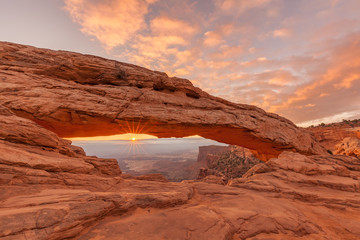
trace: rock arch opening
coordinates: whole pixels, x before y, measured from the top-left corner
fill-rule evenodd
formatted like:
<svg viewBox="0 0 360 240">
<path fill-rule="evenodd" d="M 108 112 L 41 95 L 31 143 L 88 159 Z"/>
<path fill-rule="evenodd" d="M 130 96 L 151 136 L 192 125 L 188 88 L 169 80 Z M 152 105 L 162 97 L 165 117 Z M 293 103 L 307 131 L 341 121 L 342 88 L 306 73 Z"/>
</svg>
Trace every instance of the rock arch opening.
<svg viewBox="0 0 360 240">
<path fill-rule="evenodd" d="M 60 137 L 67 138 L 85 137 L 108 136 L 124 134 L 131 132 L 138 134 L 146 134 L 161 138 L 182 138 L 192 136 L 198 136 L 226 144 L 244 147 L 250 149 L 255 156 L 259 159 L 266 161 L 271 158 L 276 157 L 284 150 L 297 150 L 285 143 L 280 143 L 269 138 L 258 137 L 258 133 L 246 128 L 232 126 L 230 125 L 218 125 L 202 123 L 179 123 L 175 121 L 161 121 L 152 119 L 148 120 L 141 119 L 113 120 L 98 116 L 85 116 L 87 121 L 80 124 L 74 122 L 74 116 L 80 113 L 70 113 L 65 109 L 66 115 L 72 115 L 71 120 L 65 120 L 61 111 L 56 114 L 56 117 L 62 119 L 61 121 L 54 121 L 53 117 L 45 117 L 40 120 L 28 115 L 28 117 L 44 127 L 57 133 Z M 24 112 L 18 112 L 19 115 L 24 116 Z M 266 128 L 264 131 L 268 131 Z"/>
<path fill-rule="evenodd" d="M 4 51 L 1 61 L 6 73 L 2 78 L 0 104 L 9 109 L 17 115 L 30 119 L 61 137 L 84 137 L 123 134 L 128 122 L 133 122 L 142 126 L 145 121 L 148 128 L 146 133 L 162 138 L 198 135 L 205 138 L 228 144 L 242 146 L 252 150 L 257 157 L 264 161 L 277 156 L 283 151 L 288 150 L 308 155 L 317 154 L 327 154 L 325 149 L 320 145 L 310 133 L 303 129 L 299 128 L 290 121 L 273 113 L 268 113 L 261 109 L 250 105 L 233 103 L 211 95 L 192 85 L 189 80 L 175 77 L 170 77 L 165 73 L 154 71 L 130 64 L 113 61 L 93 56 L 61 51 L 55 51 L 8 43 L 0 43 L 1 47 Z"/>
<path fill-rule="evenodd" d="M 152 174 L 160 174 L 166 177 L 170 181 L 192 180 L 199 178 L 199 172 L 203 173 L 208 171 L 200 171 L 200 169 L 207 169 L 209 159 L 213 160 L 224 152 L 230 150 L 229 146 L 226 144 L 203 138 L 199 136 L 193 136 L 181 138 L 159 138 L 145 134 L 140 134 L 128 133 L 118 135 L 93 137 L 73 138 L 70 139 L 73 145 L 82 147 L 88 156 L 95 156 L 103 158 L 115 158 L 118 162 L 119 166 L 124 174 L 129 174 L 136 177 L 136 176 Z"/>
</svg>

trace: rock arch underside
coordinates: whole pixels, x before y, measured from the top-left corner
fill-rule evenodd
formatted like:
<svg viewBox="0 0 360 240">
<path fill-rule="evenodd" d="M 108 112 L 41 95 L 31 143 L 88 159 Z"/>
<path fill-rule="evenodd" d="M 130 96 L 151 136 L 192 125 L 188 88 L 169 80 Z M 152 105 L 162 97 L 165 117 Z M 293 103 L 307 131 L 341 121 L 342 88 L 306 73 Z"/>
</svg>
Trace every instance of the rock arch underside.
<svg viewBox="0 0 360 240">
<path fill-rule="evenodd" d="M 0 42 L 0 239 L 174 239 L 360 239 L 360 160 L 355 157 L 332 155 L 305 129 L 299 128 L 287 119 L 253 106 L 233 103 L 210 95 L 192 85 L 190 81 L 133 65 L 93 56 L 63 51 L 56 51 L 4 42 Z M 87 156 L 80 147 L 72 146 L 70 141 L 62 138 L 121 134 L 128 132 L 145 133 L 160 137 L 182 137 L 196 135 L 221 142 L 248 148 L 263 162 L 256 165 L 240 178 L 231 179 L 226 185 L 216 184 L 216 180 L 170 182 L 158 175 L 145 176 L 137 178 L 121 173 L 116 160 Z"/>
<path fill-rule="evenodd" d="M 181 137 L 197 135 L 224 143 L 242 146 L 253 150 L 260 159 L 265 160 L 278 156 L 283 150 L 289 150 L 309 155 L 326 153 L 323 149 L 307 131 L 298 128 L 290 121 L 275 114 L 267 113 L 261 109 L 254 106 L 232 103 L 220 98 L 212 96 L 193 86 L 189 80 L 173 77 L 168 77 L 165 73 L 153 71 L 133 65 L 122 63 L 93 56 L 61 51 L 53 51 L 9 44 L 2 44 L 0 56 L 1 60 L 1 70 L 8 72 L 2 78 L 0 103 L 9 108 L 19 116 L 31 119 L 62 137 L 76 137 L 114 135 L 128 132 L 130 126 L 135 125 L 134 131 L 138 131 L 159 137 Z"/>
</svg>

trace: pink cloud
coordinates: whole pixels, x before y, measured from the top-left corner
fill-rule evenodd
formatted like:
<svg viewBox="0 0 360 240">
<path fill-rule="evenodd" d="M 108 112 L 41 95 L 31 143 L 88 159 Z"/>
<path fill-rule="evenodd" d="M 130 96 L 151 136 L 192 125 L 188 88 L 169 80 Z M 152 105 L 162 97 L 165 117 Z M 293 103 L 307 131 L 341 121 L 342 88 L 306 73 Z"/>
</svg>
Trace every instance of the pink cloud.
<svg viewBox="0 0 360 240">
<path fill-rule="evenodd" d="M 292 30 L 287 28 L 283 28 L 281 29 L 277 29 L 273 31 L 273 36 L 279 38 L 286 38 L 291 36 L 292 32 Z"/>
<path fill-rule="evenodd" d="M 165 35 L 170 36 L 168 35 L 177 36 L 190 36 L 194 35 L 197 31 L 196 27 L 192 26 L 188 23 L 187 22 L 165 16 L 161 16 L 153 19 L 150 24 L 152 33 L 154 35 Z"/>
<path fill-rule="evenodd" d="M 223 1 L 219 1 L 220 8 L 225 11 L 235 11 L 239 13 L 240 14 L 250 9 L 254 8 L 263 7 L 270 3 L 273 0 L 254 0 L 250 1 L 236 0 L 225 0 Z"/>
<path fill-rule="evenodd" d="M 219 47 L 217 52 L 211 54 L 211 58 L 214 59 L 220 59 L 218 60 L 225 59 L 229 59 L 241 56 L 241 55 L 244 51 L 244 50 L 243 46 L 233 46 L 223 45 Z"/>
<path fill-rule="evenodd" d="M 209 31 L 209 32 L 204 33 L 204 37 L 205 37 L 204 41 L 204 45 L 211 47 L 212 47 L 222 44 L 220 43 L 224 43 L 224 41 L 221 35 L 213 31 Z"/>
<path fill-rule="evenodd" d="M 291 96 L 280 104 L 272 106 L 269 110 L 288 116 L 298 122 L 302 122 L 307 121 L 310 117 L 323 118 L 339 114 L 344 110 L 352 111 L 355 109 L 360 109 L 360 33 L 352 34 L 344 38 L 341 43 L 331 51 L 327 64 L 320 69 L 310 72 L 309 78 L 311 81 L 298 87 Z M 309 104 L 314 104 L 314 110 L 310 112 L 298 111 L 292 109 L 309 106 Z"/>
<path fill-rule="evenodd" d="M 96 1 L 86 0 L 65 0 L 65 10 L 69 13 L 73 20 L 81 25 L 81 31 L 85 34 L 91 36 L 95 36 L 106 48 L 110 49 L 119 45 L 125 44 L 137 31 L 146 27 L 146 23 L 144 18 L 148 11 L 149 2 L 150 3 L 156 2 L 148 0 L 147 1 L 141 0 L 128 0 L 125 2 L 114 0 Z"/>
</svg>

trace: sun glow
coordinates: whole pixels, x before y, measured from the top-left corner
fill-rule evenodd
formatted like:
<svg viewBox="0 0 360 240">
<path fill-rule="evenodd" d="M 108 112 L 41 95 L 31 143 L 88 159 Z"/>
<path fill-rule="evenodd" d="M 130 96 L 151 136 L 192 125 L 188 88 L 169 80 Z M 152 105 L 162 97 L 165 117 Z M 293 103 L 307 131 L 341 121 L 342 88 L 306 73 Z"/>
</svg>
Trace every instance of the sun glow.
<svg viewBox="0 0 360 240">
<path fill-rule="evenodd" d="M 72 141 L 104 141 L 119 140 L 123 140 L 134 141 L 148 139 L 156 139 L 157 137 L 151 135 L 145 134 L 140 134 L 126 133 L 128 134 L 123 134 L 108 136 L 87 137 L 70 138 L 66 138 Z"/>
<path fill-rule="evenodd" d="M 125 121 L 121 124 L 119 124 L 119 128 L 125 134 L 120 134 L 108 136 L 85 137 L 65 138 L 73 141 L 102 141 L 121 140 L 134 141 L 148 139 L 155 139 L 158 137 L 147 134 L 149 127 L 146 122 L 144 122 L 140 120 L 139 122 L 131 122 Z"/>
<path fill-rule="evenodd" d="M 158 137 L 147 134 L 145 133 L 148 133 L 150 128 L 149 127 L 146 122 L 138 121 L 140 122 L 130 122 L 126 121 L 118 127 L 124 132 L 128 133 L 107 136 L 85 137 L 65 138 L 72 141 L 112 141 L 123 140 L 133 142 L 138 142 L 142 140 L 151 139 L 157 139 Z M 201 136 L 197 135 L 196 135 L 184 137 L 182 138 L 198 138 Z"/>
</svg>

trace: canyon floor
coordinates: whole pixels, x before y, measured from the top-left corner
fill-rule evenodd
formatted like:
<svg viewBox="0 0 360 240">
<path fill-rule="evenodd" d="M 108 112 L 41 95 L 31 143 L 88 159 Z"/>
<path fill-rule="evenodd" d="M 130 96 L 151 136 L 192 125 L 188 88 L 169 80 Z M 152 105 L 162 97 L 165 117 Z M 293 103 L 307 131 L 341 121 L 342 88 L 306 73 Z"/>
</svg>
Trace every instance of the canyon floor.
<svg viewBox="0 0 360 240">
<path fill-rule="evenodd" d="M 322 145 L 315 134 L 306 129 L 299 128 L 287 119 L 252 106 L 232 103 L 212 96 L 196 88 L 188 80 L 168 77 L 163 73 L 155 72 L 133 65 L 81 54 L 35 48 L 28 46 L 0 42 L 0 240 L 31 239 L 114 239 L 228 239 L 360 239 L 360 159 L 352 152 L 340 150 L 351 144 L 338 146 L 339 153 L 350 155 L 331 155 L 327 147 Z M 62 137 L 72 137 L 120 134 L 126 132 L 126 123 L 132 121 L 144 125 L 143 132 L 161 137 L 198 135 L 225 143 L 247 147 L 261 161 L 239 178 L 232 178 L 224 186 L 216 176 L 207 178 L 203 181 L 168 182 L 163 176 L 157 174 L 134 177 L 122 174 L 116 159 L 105 159 L 87 156 L 81 148 L 73 145 Z"/>
</svg>

